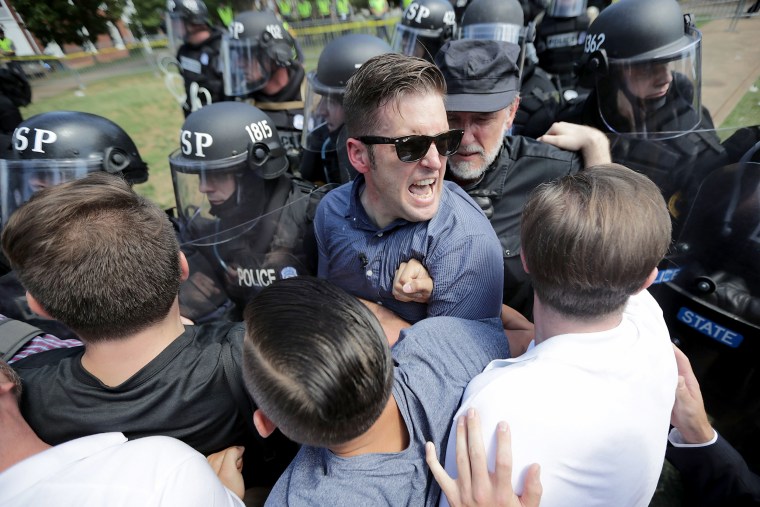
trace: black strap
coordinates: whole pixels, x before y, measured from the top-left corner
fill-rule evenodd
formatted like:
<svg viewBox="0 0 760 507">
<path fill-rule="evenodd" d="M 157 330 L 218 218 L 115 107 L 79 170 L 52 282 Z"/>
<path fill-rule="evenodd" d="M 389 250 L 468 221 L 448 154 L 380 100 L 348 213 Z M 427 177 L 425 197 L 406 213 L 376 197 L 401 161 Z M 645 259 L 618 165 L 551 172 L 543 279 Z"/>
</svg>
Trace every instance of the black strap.
<svg viewBox="0 0 760 507">
<path fill-rule="evenodd" d="M 7 319 L 0 322 L 0 356 L 3 360 L 8 361 L 22 348 L 35 337 L 45 334 L 42 330 L 24 322 L 12 319 Z"/>
</svg>

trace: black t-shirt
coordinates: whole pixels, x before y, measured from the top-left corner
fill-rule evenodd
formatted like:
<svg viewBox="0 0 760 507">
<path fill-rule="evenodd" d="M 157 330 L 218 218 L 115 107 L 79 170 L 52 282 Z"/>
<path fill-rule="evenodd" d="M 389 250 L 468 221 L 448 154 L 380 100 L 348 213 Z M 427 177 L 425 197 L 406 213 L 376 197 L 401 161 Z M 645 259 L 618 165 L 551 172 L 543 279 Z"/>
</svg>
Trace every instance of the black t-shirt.
<svg viewBox="0 0 760 507">
<path fill-rule="evenodd" d="M 13 366 L 22 378 L 24 389 L 21 401 L 21 410 L 26 420 L 43 441 L 53 445 L 96 433 L 119 431 L 131 439 L 154 435 L 165 435 L 181 440 L 205 455 L 236 445 L 245 445 L 246 476 L 256 480 L 246 485 L 272 485 L 294 454 L 295 446 L 282 439 L 264 443 L 254 434 L 251 402 L 238 400 L 245 397 L 241 370 L 243 327 L 240 323 L 214 323 L 201 326 L 187 326 L 182 334 L 155 358 L 128 380 L 116 387 L 108 387 L 85 370 L 80 362 L 85 348 L 62 349 L 37 354 L 17 362 Z M 230 382 L 238 382 L 239 392 L 235 394 Z"/>
</svg>

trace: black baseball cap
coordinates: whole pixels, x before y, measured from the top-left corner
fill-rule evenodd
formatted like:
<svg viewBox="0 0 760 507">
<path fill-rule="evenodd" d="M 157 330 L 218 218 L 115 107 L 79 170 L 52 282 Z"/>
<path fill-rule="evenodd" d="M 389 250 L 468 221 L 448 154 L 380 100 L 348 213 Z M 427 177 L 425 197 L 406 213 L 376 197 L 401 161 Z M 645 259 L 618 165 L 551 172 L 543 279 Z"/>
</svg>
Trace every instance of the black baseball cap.
<svg viewBox="0 0 760 507">
<path fill-rule="evenodd" d="M 519 65 L 520 47 L 512 43 L 501 41 L 462 39 L 449 41 L 440 49 L 435 58 L 435 63 L 444 75 L 447 87 L 446 111 L 483 112 L 491 112 L 503 109 L 510 105 L 520 90 L 520 74 Z"/>
</svg>

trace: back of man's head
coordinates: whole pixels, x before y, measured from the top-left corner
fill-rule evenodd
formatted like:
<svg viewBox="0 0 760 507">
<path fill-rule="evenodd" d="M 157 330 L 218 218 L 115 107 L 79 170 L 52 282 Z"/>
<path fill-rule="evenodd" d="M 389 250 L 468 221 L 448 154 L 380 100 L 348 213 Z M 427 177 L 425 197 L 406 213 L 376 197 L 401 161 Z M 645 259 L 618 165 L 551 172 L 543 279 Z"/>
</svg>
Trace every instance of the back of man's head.
<svg viewBox="0 0 760 507">
<path fill-rule="evenodd" d="M 171 224 L 166 215 L 159 207 L 135 193 L 123 179 L 99 171 L 84 178 L 41 190 L 12 215 L 2 233 L 2 247 L 23 285 L 46 312 L 72 329 L 87 343 L 122 338 L 135 333 L 165 318 L 178 292 L 180 278 L 179 247 Z"/>
<path fill-rule="evenodd" d="M 645 176 L 617 164 L 590 167 L 581 172 L 542 185 L 535 189 L 523 211 L 521 230 L 522 252 L 537 295 L 541 303 L 564 315 L 578 319 L 593 320 L 621 310 L 629 297 L 643 287 L 648 277 L 666 253 L 671 239 L 671 221 L 666 204 L 657 186 Z"/>
<path fill-rule="evenodd" d="M 433 64 L 423 59 L 396 53 L 387 53 L 368 59 L 347 82 L 343 103 L 345 111 L 345 122 L 348 135 L 354 137 L 365 135 L 376 135 L 379 127 L 379 110 L 388 104 L 398 107 L 398 103 L 404 96 L 436 94 L 442 97 L 446 94 L 446 85 L 440 70 Z M 403 115 L 404 111 L 398 111 Z"/>
<path fill-rule="evenodd" d="M 298 277 L 279 281 L 266 288 L 249 303 L 245 312 L 246 335 L 244 343 L 244 379 L 248 391 L 259 408 L 285 435 L 298 443 L 321 447 L 327 447 L 344 443 L 365 433 L 379 417 L 390 396 L 393 379 L 393 365 L 385 334 L 373 314 L 354 297 L 324 280 L 310 277 Z"/>
</svg>

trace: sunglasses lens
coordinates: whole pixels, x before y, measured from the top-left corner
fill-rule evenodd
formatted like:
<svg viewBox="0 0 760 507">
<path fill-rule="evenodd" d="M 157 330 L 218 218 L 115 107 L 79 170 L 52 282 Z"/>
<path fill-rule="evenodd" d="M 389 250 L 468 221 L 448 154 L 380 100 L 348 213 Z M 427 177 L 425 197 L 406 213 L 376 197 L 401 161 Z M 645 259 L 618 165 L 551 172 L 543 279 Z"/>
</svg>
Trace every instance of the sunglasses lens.
<svg viewBox="0 0 760 507">
<path fill-rule="evenodd" d="M 396 144 L 396 149 L 399 160 L 406 162 L 412 162 L 417 161 L 424 157 L 428 150 L 432 140 L 426 136 L 411 136 Z"/>
<path fill-rule="evenodd" d="M 453 130 L 440 135 L 436 140 L 436 148 L 441 155 L 448 157 L 456 152 L 461 142 L 462 136 L 461 131 Z"/>
</svg>

